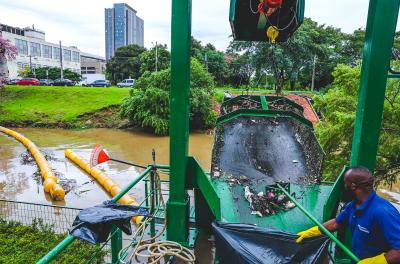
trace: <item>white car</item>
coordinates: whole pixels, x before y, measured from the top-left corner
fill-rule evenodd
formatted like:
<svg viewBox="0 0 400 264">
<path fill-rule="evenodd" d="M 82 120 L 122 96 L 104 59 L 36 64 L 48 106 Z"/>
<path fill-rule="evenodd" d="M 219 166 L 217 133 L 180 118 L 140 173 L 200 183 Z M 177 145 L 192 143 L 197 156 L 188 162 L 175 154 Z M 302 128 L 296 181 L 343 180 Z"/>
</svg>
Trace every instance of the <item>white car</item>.
<svg viewBox="0 0 400 264">
<path fill-rule="evenodd" d="M 122 87 L 133 87 L 134 85 L 135 79 L 126 79 L 121 82 L 117 83 L 117 86 L 121 88 Z"/>
</svg>

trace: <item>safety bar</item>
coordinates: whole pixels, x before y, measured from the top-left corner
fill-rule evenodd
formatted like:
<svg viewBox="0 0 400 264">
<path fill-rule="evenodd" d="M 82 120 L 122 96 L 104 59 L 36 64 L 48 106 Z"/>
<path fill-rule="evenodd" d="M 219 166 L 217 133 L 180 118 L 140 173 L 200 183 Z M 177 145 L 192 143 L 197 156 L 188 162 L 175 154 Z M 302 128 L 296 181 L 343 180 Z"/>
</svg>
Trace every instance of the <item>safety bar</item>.
<svg viewBox="0 0 400 264">
<path fill-rule="evenodd" d="M 53 260 L 64 250 L 76 239 L 72 235 L 68 235 L 67 237 L 56 246 L 37 262 L 37 264 L 45 264 L 49 263 Z M 154 165 L 149 165 L 138 177 L 127 186 L 119 193 L 111 199 L 115 202 L 117 201 L 129 191 L 146 176 L 155 168 L 165 169 L 169 169 L 169 166 L 165 165 L 160 165 L 152 166 Z"/>
<path fill-rule="evenodd" d="M 313 222 L 318 226 L 321 231 L 325 234 L 339 246 L 351 259 L 357 263 L 361 260 L 352 252 L 341 242 L 331 233 L 310 213 L 292 196 L 279 184 L 276 185 L 280 188 L 280 189 L 302 212 Z"/>
</svg>

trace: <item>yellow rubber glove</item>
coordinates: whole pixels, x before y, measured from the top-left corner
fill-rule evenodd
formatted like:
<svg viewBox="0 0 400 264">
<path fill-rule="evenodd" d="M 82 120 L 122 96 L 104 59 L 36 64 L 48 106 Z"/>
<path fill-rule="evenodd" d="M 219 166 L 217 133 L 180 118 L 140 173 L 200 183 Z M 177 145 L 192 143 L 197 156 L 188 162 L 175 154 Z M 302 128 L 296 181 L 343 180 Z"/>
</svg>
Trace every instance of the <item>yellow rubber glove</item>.
<svg viewBox="0 0 400 264">
<path fill-rule="evenodd" d="M 384 255 L 384 253 L 383 253 L 379 255 L 374 257 L 364 259 L 357 263 L 360 264 L 388 264 L 388 263 Z"/>
<path fill-rule="evenodd" d="M 308 238 L 314 237 L 322 235 L 321 231 L 320 231 L 318 226 L 315 226 L 309 229 L 298 233 L 297 235 L 299 236 L 296 241 L 296 243 L 301 243 L 303 239 Z"/>
</svg>

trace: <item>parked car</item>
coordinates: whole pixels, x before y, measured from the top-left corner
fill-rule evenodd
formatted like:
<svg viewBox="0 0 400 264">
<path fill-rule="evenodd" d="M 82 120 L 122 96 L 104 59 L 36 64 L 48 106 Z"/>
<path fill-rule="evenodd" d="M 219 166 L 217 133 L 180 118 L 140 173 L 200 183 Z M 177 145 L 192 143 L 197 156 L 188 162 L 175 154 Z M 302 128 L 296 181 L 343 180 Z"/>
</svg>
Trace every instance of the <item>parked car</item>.
<svg viewBox="0 0 400 264">
<path fill-rule="evenodd" d="M 117 83 L 117 86 L 121 88 L 122 87 L 133 87 L 134 85 L 135 79 L 126 79 L 121 82 Z"/>
<path fill-rule="evenodd" d="M 38 79 L 34 78 L 23 78 L 21 79 L 16 81 L 16 84 L 19 85 L 40 85 L 40 83 Z"/>
<path fill-rule="evenodd" d="M 87 85 L 87 86 L 94 87 L 110 87 L 111 85 L 109 81 L 107 80 L 97 80 L 93 82 Z"/>
<path fill-rule="evenodd" d="M 47 86 L 49 86 L 53 84 L 53 81 L 49 79 L 40 79 L 39 82 L 40 80 L 40 85 Z"/>
<path fill-rule="evenodd" d="M 13 85 L 17 84 L 18 79 L 10 79 L 8 82 L 9 85 Z"/>
<path fill-rule="evenodd" d="M 74 86 L 75 84 L 75 82 L 71 80 L 67 79 L 57 79 L 55 80 L 54 80 L 52 85 L 55 86 Z"/>
</svg>

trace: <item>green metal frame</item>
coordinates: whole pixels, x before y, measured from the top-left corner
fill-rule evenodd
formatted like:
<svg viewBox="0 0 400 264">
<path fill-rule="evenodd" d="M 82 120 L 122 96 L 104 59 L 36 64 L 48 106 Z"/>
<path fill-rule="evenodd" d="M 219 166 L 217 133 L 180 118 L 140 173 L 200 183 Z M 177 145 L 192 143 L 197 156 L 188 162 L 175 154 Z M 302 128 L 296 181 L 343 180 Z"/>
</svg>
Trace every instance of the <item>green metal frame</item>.
<svg viewBox="0 0 400 264">
<path fill-rule="evenodd" d="M 189 101 L 190 79 L 190 58 L 191 36 L 191 0 L 172 0 L 171 55 L 171 76 L 170 99 L 170 195 L 167 204 L 167 239 L 182 243 L 187 243 L 188 239 L 189 221 L 189 198 L 186 191 L 186 178 L 188 150 L 189 126 Z"/>
<path fill-rule="evenodd" d="M 37 262 L 37 264 L 44 264 L 49 263 L 54 260 L 57 256 L 71 244 L 76 239 L 72 235 L 68 235 L 67 237 L 56 246 Z M 146 170 L 145 170 L 134 180 L 126 187 L 119 193 L 114 197 L 111 199 L 116 202 L 139 182 L 151 172 L 153 168 L 153 166 L 148 166 Z M 116 247 L 120 244 L 119 243 L 117 238 L 115 241 L 114 239 L 114 244 Z M 112 253 L 116 254 L 116 250 L 114 251 L 114 249 Z M 111 256 L 114 260 L 115 256 L 115 255 Z"/>
<path fill-rule="evenodd" d="M 227 122 L 233 119 L 243 116 L 274 117 L 274 118 L 285 117 L 290 118 L 299 122 L 312 129 L 313 129 L 313 124 L 309 120 L 290 111 L 274 110 L 270 110 L 248 109 L 238 109 L 227 114 L 219 117 L 218 119 L 217 117 L 217 125 L 221 124 L 222 123 Z"/>
<path fill-rule="evenodd" d="M 383 1 L 377 0 L 370 0 L 367 26 L 366 31 L 364 51 L 361 75 L 359 94 L 357 113 L 355 124 L 351 160 L 351 165 L 362 165 L 373 171 L 376 164 L 376 157 L 382 117 L 388 73 L 390 65 L 391 53 L 399 9 L 399 0 L 387 0 Z"/>
</svg>

